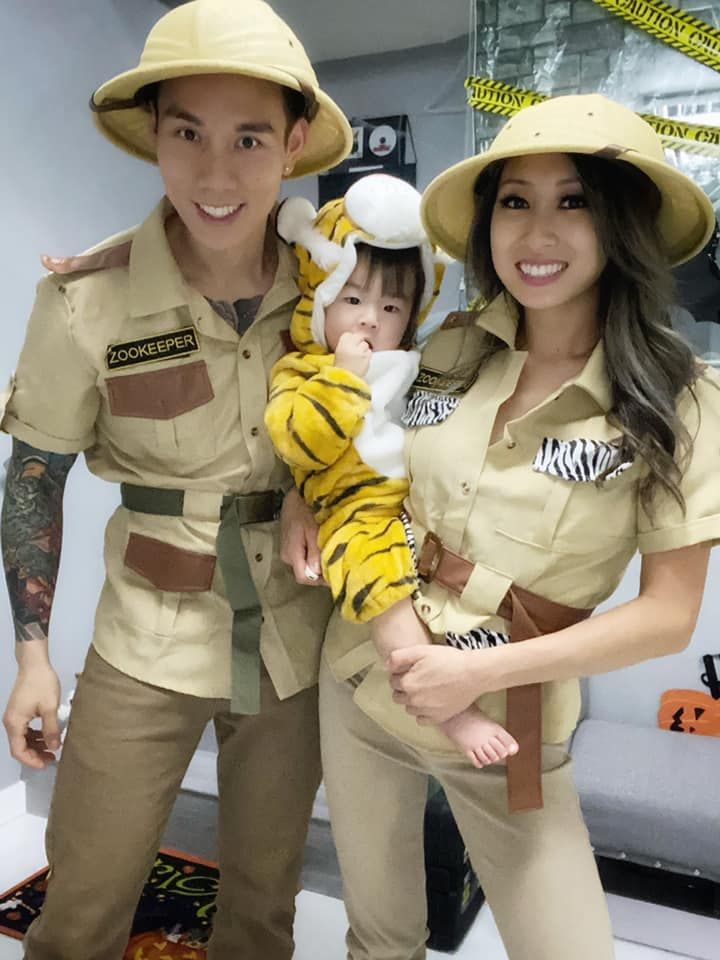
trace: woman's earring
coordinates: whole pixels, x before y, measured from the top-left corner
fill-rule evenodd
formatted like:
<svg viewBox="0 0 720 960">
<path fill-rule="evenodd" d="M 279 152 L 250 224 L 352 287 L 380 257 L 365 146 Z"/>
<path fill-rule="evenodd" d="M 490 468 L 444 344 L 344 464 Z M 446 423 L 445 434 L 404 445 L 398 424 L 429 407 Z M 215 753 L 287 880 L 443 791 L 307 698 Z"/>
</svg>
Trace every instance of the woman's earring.
<svg viewBox="0 0 720 960">
<path fill-rule="evenodd" d="M 292 167 L 288 165 L 284 167 L 284 171 L 283 172 L 285 176 L 288 176 L 292 171 Z"/>
</svg>

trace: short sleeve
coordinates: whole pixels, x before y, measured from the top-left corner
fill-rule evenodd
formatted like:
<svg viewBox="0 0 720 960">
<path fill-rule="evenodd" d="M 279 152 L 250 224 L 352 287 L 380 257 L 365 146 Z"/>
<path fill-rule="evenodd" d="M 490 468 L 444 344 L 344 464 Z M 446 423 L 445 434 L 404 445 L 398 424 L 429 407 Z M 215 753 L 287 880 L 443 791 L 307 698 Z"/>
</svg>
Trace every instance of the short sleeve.
<svg viewBox="0 0 720 960">
<path fill-rule="evenodd" d="M 642 506 L 638 507 L 638 548 L 642 554 L 675 549 L 709 541 L 714 545 L 720 542 L 720 376 L 709 368 L 697 381 L 694 388 L 697 405 L 688 391 L 679 401 L 678 412 L 693 441 L 692 451 L 684 470 L 680 485 L 686 508 L 684 513 L 673 497 L 661 490 L 657 494 L 652 515 L 648 515 Z"/>
<path fill-rule="evenodd" d="M 95 425 L 100 399 L 97 387 L 97 374 L 74 340 L 70 326 L 70 311 L 65 294 L 52 278 L 45 278 L 38 286 L 36 299 L 1 425 L 3 430 L 19 440 L 40 449 L 62 454 L 77 453 L 93 445 L 95 441 Z"/>
</svg>

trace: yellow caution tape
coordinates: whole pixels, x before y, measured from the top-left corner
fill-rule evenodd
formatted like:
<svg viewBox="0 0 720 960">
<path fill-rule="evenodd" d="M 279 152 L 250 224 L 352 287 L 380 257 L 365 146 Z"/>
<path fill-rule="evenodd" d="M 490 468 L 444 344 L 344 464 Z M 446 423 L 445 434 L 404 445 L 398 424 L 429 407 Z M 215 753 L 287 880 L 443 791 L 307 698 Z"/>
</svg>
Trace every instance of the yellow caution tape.
<svg viewBox="0 0 720 960">
<path fill-rule="evenodd" d="M 548 99 L 546 95 L 510 85 L 501 81 L 474 76 L 470 76 L 465 82 L 468 104 L 476 109 L 510 118 L 524 108 Z M 640 114 L 657 132 L 664 146 L 670 149 L 711 156 L 720 156 L 720 127 L 686 123 L 674 119 L 664 118 L 651 114 Z"/>
<path fill-rule="evenodd" d="M 699 62 L 720 72 L 720 30 L 693 16 L 661 0 L 593 0 L 597 4 Z"/>
</svg>

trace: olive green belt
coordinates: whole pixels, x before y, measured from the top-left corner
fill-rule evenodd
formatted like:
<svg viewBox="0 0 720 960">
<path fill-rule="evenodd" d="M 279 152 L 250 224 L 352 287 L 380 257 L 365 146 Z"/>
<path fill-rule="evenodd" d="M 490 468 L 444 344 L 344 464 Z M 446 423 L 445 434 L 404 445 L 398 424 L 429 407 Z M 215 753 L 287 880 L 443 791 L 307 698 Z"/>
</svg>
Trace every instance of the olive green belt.
<svg viewBox="0 0 720 960">
<path fill-rule="evenodd" d="M 233 612 L 232 637 L 232 673 L 231 712 L 243 714 L 257 714 L 260 710 L 260 683 L 261 661 L 260 655 L 261 605 L 251 574 L 241 535 L 241 528 L 245 525 L 273 520 L 279 515 L 284 493 L 280 491 L 272 490 L 243 494 L 227 494 L 218 499 L 220 524 L 216 542 L 216 552 L 228 600 Z M 123 506 L 132 511 L 165 516 L 187 516 L 186 491 L 140 486 L 121 483 L 121 498 Z"/>
</svg>

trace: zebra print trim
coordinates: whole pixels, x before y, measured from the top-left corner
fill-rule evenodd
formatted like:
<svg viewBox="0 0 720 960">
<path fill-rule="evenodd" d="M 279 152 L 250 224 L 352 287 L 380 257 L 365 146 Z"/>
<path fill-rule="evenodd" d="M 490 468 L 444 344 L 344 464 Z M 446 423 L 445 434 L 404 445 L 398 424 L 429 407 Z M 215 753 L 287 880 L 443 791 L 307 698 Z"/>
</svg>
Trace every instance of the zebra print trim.
<svg viewBox="0 0 720 960">
<path fill-rule="evenodd" d="M 459 404 L 459 397 L 439 394 L 421 390 L 416 390 L 411 395 L 401 419 L 404 425 L 411 428 L 441 423 L 451 415 Z"/>
<path fill-rule="evenodd" d="M 603 479 L 610 480 L 616 478 L 633 464 L 633 460 L 619 462 L 619 452 L 617 443 L 613 442 L 584 439 L 561 440 L 545 436 L 532 464 L 533 470 L 555 476 L 567 480 L 582 482 L 597 481 L 610 466 L 615 468 Z"/>
<path fill-rule="evenodd" d="M 403 525 L 409 548 L 415 562 L 417 558 L 416 542 L 409 515 L 404 509 L 400 514 L 400 519 Z"/>
<path fill-rule="evenodd" d="M 400 519 L 403 526 L 413 564 L 413 574 L 416 580 L 416 585 L 411 597 L 415 600 L 419 595 L 419 584 L 417 572 L 417 555 L 416 542 L 410 518 L 406 511 L 402 510 L 400 514 Z"/>
<path fill-rule="evenodd" d="M 473 650 L 493 648 L 510 642 L 510 635 L 480 627 L 459 635 L 449 631 L 445 634 L 448 645 L 460 650 Z"/>
</svg>

